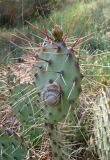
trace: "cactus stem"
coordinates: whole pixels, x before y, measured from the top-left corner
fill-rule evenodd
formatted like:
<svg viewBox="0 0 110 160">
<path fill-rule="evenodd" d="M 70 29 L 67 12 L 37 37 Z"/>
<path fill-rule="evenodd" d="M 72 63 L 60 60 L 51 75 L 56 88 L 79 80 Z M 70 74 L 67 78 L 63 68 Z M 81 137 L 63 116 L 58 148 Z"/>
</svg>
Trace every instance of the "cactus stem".
<svg viewBox="0 0 110 160">
<path fill-rule="evenodd" d="M 60 146 L 61 138 L 60 132 L 58 130 L 57 126 L 53 124 L 46 123 L 45 127 L 46 125 L 46 132 L 48 133 L 49 139 L 50 144 L 52 149 L 52 153 L 54 157 L 54 160 L 59 160 L 63 159 L 64 154 L 62 150 L 62 147 Z"/>
</svg>

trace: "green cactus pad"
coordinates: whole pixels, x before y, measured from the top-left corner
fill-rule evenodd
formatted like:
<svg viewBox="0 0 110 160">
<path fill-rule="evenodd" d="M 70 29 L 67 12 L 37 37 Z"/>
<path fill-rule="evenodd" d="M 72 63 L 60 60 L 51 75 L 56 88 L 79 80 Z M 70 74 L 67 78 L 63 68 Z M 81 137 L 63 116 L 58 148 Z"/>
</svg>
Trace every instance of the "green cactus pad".
<svg viewBox="0 0 110 160">
<path fill-rule="evenodd" d="M 55 82 L 58 84 L 61 90 L 61 100 L 59 104 L 54 107 L 49 106 L 45 106 L 44 109 L 44 113 L 46 118 L 48 118 L 48 121 L 52 122 L 54 121 L 58 122 L 59 121 L 64 120 L 64 118 L 68 112 L 70 105 L 74 105 L 76 101 L 81 90 L 81 79 L 82 79 L 80 71 L 78 62 L 75 56 L 75 54 L 73 50 L 68 50 L 65 45 L 64 47 L 60 46 L 62 47 L 58 53 L 54 51 L 54 48 L 52 53 L 43 53 L 43 52 L 38 56 L 43 57 L 41 58 L 51 61 L 47 65 L 45 61 L 43 65 L 39 61 L 37 64 L 42 66 L 43 68 L 44 69 L 40 69 L 38 73 L 36 78 L 36 82 L 41 89 L 50 83 Z M 55 45 L 56 47 L 58 46 L 56 45 Z"/>
<path fill-rule="evenodd" d="M 58 127 L 58 123 L 61 122 L 65 122 L 65 118 L 69 115 L 73 113 L 75 105 L 81 91 L 81 86 L 82 74 L 80 73 L 80 69 L 78 61 L 75 55 L 75 50 L 74 52 L 73 48 L 68 49 L 64 40 L 63 39 L 63 32 L 58 28 L 54 28 L 53 33 L 54 41 L 47 41 L 47 43 L 44 42 L 42 46 L 45 48 L 39 52 L 37 56 L 39 59 L 36 64 L 37 68 L 37 73 L 35 73 L 36 85 L 39 86 L 40 102 L 40 107 L 42 107 L 42 112 L 45 119 L 45 128 L 49 141 L 51 148 L 52 154 L 55 160 L 63 160 L 70 158 L 69 152 L 67 148 L 65 153 L 62 142 L 65 138 L 60 135 L 60 131 Z M 72 122 L 72 119 L 71 118 L 68 120 Z"/>
<path fill-rule="evenodd" d="M 110 160 L 110 105 L 107 100 L 108 100 L 108 96 L 107 94 L 108 90 L 110 92 L 106 86 L 106 90 L 105 92 L 103 88 L 101 95 L 97 98 L 97 105 L 95 106 L 94 107 L 95 118 L 94 123 L 94 130 L 95 140 L 98 152 L 98 153 L 100 160 Z"/>
<path fill-rule="evenodd" d="M 41 122 L 40 119 L 40 114 L 41 110 L 39 110 L 38 105 L 39 105 L 38 101 L 37 92 L 36 88 L 32 85 L 28 84 L 21 84 L 13 88 L 11 92 L 12 94 L 11 99 L 10 97 L 10 102 L 12 106 L 12 111 L 15 116 L 17 119 L 19 121 L 21 130 L 26 137 L 28 138 L 28 143 L 29 141 L 31 145 L 36 138 L 37 140 L 37 136 L 39 136 L 42 132 L 42 128 L 36 127 L 39 123 L 39 126 Z"/>
<path fill-rule="evenodd" d="M 18 136 L 15 132 L 8 128 L 1 127 L 0 130 L 0 160 L 21 160 L 21 159 L 23 160 L 26 156 L 27 152 L 27 148 L 26 145 L 23 140 L 23 137 Z"/>
</svg>

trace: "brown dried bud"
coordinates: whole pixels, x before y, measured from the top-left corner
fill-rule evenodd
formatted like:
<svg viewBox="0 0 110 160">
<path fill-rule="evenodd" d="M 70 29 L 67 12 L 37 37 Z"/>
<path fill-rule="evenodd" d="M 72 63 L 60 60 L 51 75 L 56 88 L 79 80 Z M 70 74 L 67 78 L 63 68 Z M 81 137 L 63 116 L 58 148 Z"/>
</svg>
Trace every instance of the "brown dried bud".
<svg viewBox="0 0 110 160">
<path fill-rule="evenodd" d="M 55 40 L 55 41 L 59 41 L 62 40 L 63 35 L 63 31 L 62 31 L 60 26 L 59 25 L 55 25 L 53 29 L 52 28 L 52 33 Z"/>
<path fill-rule="evenodd" d="M 57 83 L 54 82 L 54 83 L 46 85 L 42 90 L 41 93 L 41 98 L 42 102 L 43 102 L 48 105 L 50 106 L 54 106 L 58 104 L 60 100 L 60 88 Z"/>
</svg>

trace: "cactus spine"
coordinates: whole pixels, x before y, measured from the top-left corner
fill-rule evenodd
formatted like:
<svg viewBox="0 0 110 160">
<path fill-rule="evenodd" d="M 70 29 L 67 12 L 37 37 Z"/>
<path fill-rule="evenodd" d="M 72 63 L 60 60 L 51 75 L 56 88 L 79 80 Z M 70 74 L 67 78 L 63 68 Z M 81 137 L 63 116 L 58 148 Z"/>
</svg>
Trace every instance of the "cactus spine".
<svg viewBox="0 0 110 160">
<path fill-rule="evenodd" d="M 95 116 L 94 125 L 94 132 L 95 140 L 98 152 L 99 158 L 101 160 L 109 160 L 110 158 L 110 91 L 107 87 L 103 89 L 102 88 L 102 92 L 101 94 L 97 99 L 97 105 L 94 106 L 94 112 Z"/>
<path fill-rule="evenodd" d="M 63 33 L 60 27 L 59 26 L 55 26 L 52 33 L 53 35 L 53 40 L 49 40 L 45 43 L 44 41 L 43 45 L 43 49 L 38 53 L 37 57 L 39 60 L 36 65 L 39 67 L 39 72 L 35 74 L 36 80 L 37 85 L 40 86 L 40 92 L 41 106 L 43 106 L 42 112 L 44 116 L 45 120 L 45 127 L 47 134 L 48 132 L 49 140 L 52 149 L 52 153 L 55 160 L 59 160 L 69 158 L 63 151 L 62 146 L 62 138 L 59 132 L 58 123 L 60 122 L 64 122 L 68 112 L 72 112 L 79 95 L 81 90 L 81 83 L 82 77 L 77 59 L 76 59 L 74 50 L 71 48 L 68 49 L 64 40 L 63 39 Z"/>
</svg>

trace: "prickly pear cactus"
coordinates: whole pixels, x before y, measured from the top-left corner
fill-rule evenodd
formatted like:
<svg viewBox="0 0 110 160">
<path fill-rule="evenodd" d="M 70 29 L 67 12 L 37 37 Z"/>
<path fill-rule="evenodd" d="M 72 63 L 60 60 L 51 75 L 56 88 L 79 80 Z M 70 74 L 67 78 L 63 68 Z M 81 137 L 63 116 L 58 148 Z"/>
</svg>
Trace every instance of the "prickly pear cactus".
<svg viewBox="0 0 110 160">
<path fill-rule="evenodd" d="M 97 105 L 94 106 L 94 112 L 95 116 L 94 121 L 94 132 L 95 140 L 98 152 L 99 158 L 101 160 L 109 160 L 110 158 L 110 88 L 109 90 L 106 86 L 106 88 L 102 89 L 102 93 L 101 94 L 97 99 Z"/>
<path fill-rule="evenodd" d="M 24 142 L 23 137 L 19 135 L 14 131 L 8 128 L 4 127 L 0 127 L 0 159 L 3 160 L 20 160 L 25 158 L 27 154 L 27 147 L 25 143 Z"/>
<path fill-rule="evenodd" d="M 60 122 L 64 122 L 69 113 L 73 111 L 76 102 L 81 91 L 81 84 L 82 76 L 80 72 L 80 68 L 78 62 L 78 61 L 75 56 L 75 52 L 71 46 L 71 48 L 67 48 L 65 41 L 63 39 L 63 33 L 60 27 L 59 26 L 55 26 L 53 30 L 52 29 L 53 40 L 47 40 L 47 41 L 43 43 L 43 49 L 36 56 L 38 60 L 36 65 L 39 69 L 39 71 L 35 74 L 37 86 L 40 86 L 39 90 L 40 96 L 41 101 L 40 101 L 42 108 L 42 112 L 45 119 L 45 127 L 49 137 L 51 148 L 52 146 L 52 151 L 54 159 L 57 160 L 66 159 L 67 156 L 63 153 L 61 141 L 62 141 L 61 135 L 59 134 L 58 123 Z"/>
<path fill-rule="evenodd" d="M 22 131 L 24 136 L 27 138 L 28 142 L 28 144 L 32 144 L 31 145 L 37 140 L 37 136 L 39 136 L 42 132 L 42 128 L 40 126 L 41 121 L 40 120 L 40 110 L 38 110 L 38 102 L 37 93 L 36 95 L 37 90 L 33 85 L 27 84 L 21 84 L 19 85 L 14 87 L 11 91 L 12 97 L 11 95 L 10 102 L 12 106 L 12 111 L 15 116 L 19 122 L 21 131 Z M 38 125 L 39 123 L 39 127 Z"/>
</svg>

